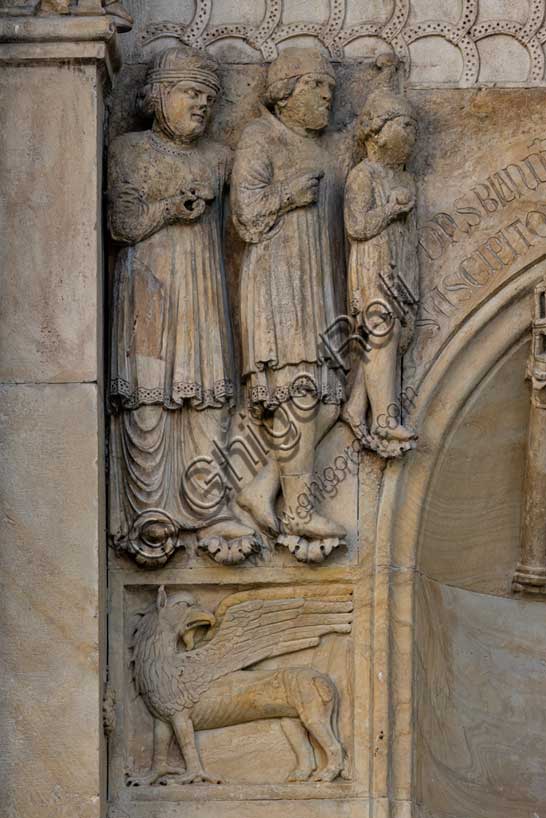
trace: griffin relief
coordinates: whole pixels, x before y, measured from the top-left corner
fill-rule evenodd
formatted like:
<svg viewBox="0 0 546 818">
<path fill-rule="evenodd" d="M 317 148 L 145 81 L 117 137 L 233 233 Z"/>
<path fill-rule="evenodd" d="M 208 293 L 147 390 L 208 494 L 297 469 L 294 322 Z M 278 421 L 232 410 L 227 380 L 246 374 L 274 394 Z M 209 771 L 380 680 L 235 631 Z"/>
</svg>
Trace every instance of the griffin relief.
<svg viewBox="0 0 546 818">
<path fill-rule="evenodd" d="M 350 634 L 353 608 L 350 590 L 344 586 L 319 597 L 312 587 L 300 590 L 272 588 L 232 594 L 218 605 L 214 614 L 202 606 L 187 592 L 167 593 L 162 585 L 158 591 L 156 603 L 141 615 L 134 632 L 131 647 L 135 686 L 154 719 L 153 765 L 147 773 L 127 776 L 127 786 L 151 786 L 161 784 L 223 783 L 204 769 L 195 738 L 196 731 L 216 729 L 263 719 L 278 719 L 296 758 L 296 766 L 289 781 L 334 781 L 338 776 L 348 778 L 347 754 L 340 740 L 338 726 L 339 692 L 331 677 L 311 666 L 260 669 L 255 666 L 264 660 L 318 646 L 324 634 Z M 181 750 L 185 768 L 174 767 L 167 761 L 172 736 Z"/>
</svg>

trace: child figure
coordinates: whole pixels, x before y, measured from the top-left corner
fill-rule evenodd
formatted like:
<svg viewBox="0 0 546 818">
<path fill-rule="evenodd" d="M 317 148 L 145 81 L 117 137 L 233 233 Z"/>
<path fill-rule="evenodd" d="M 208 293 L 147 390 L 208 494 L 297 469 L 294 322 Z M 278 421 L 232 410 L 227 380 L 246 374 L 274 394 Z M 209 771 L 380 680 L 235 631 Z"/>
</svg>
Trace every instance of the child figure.
<svg viewBox="0 0 546 818">
<path fill-rule="evenodd" d="M 416 433 L 402 424 L 399 362 L 411 339 L 417 302 L 418 268 L 415 216 L 415 181 L 405 168 L 416 139 L 415 115 L 406 99 L 385 89 L 379 89 L 370 95 L 359 118 L 357 134 L 364 144 L 367 156 L 349 173 L 345 193 L 345 226 L 350 242 L 349 277 L 349 301 L 350 309 L 370 349 L 359 357 L 350 398 L 344 407 L 342 418 L 365 445 L 385 457 L 396 457 L 415 446 Z"/>
</svg>

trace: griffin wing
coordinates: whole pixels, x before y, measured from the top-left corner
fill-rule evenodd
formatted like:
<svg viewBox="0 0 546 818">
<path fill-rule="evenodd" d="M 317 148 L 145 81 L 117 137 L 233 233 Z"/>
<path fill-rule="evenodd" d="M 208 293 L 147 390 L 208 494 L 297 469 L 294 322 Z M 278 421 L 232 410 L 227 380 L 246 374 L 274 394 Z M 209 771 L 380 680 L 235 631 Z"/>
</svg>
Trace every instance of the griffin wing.
<svg viewBox="0 0 546 818">
<path fill-rule="evenodd" d="M 331 587 L 325 591 L 324 587 L 305 586 L 300 588 L 266 589 L 230 595 L 220 603 L 216 611 L 216 623 L 209 633 L 206 642 L 195 649 L 179 656 L 179 684 L 185 695 L 195 702 L 219 678 L 267 659 L 317 646 L 323 636 L 329 633 L 350 634 L 353 608 L 351 587 L 347 586 Z"/>
</svg>

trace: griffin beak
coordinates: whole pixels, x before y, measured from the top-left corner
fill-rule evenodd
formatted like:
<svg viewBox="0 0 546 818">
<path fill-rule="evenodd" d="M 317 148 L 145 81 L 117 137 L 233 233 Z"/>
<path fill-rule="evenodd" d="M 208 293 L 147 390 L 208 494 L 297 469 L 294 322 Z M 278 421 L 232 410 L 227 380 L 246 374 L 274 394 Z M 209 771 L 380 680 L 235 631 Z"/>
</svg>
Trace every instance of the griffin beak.
<svg viewBox="0 0 546 818">
<path fill-rule="evenodd" d="M 194 647 L 196 630 L 200 627 L 210 627 L 214 625 L 216 621 L 214 615 L 204 610 L 196 610 L 189 615 L 184 634 L 182 636 L 182 640 L 187 651 L 194 649 Z"/>
</svg>

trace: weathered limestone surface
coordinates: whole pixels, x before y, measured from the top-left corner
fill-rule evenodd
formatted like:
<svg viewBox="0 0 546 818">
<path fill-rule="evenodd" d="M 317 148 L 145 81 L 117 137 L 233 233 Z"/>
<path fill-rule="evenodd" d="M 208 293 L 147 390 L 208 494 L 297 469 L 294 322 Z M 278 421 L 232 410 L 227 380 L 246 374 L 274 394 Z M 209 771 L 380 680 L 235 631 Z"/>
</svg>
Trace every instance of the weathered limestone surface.
<svg viewBox="0 0 546 818">
<path fill-rule="evenodd" d="M 419 570 L 429 578 L 443 584 L 497 596 L 511 596 L 511 582 L 515 564 L 518 560 L 526 438 L 529 410 L 529 389 L 523 379 L 529 347 L 526 341 L 513 350 L 487 379 L 459 417 L 451 433 L 449 444 L 437 464 L 423 517 L 423 526 L 418 556 Z M 490 433 L 498 443 L 491 445 Z"/>
<path fill-rule="evenodd" d="M 101 181 L 103 112 L 102 88 L 108 63 L 106 42 L 115 32 L 107 17 L 63 21 L 56 17 L 16 18 L 0 18 L 1 201 L 0 418 L 2 457 L 0 471 L 1 695 L 2 753 L 0 763 L 1 814 L 7 818 L 93 818 L 100 816 L 103 764 L 101 723 L 104 565 L 105 561 L 104 442 L 102 394 L 102 294 Z"/>
<path fill-rule="evenodd" d="M 0 381 L 5 382 L 74 382 L 95 381 L 102 362 L 97 327 L 98 308 L 102 297 L 96 273 L 101 241 L 101 225 L 97 217 L 101 157 L 97 150 L 101 98 L 96 66 L 89 64 L 69 64 L 11 62 L 2 66 L 0 81 L 0 103 L 5 124 L 0 135 L 0 170 L 3 192 L 0 217 L 4 234 L 0 250 L 0 262 L 3 274 L 0 314 Z"/>
<path fill-rule="evenodd" d="M 99 672 L 99 553 L 103 547 L 102 470 L 99 398 L 95 384 L 47 385 L 1 385 L 0 390 L 0 446 L 3 452 L 0 470 L 0 566 L 2 638 L 0 642 L 0 708 L 3 739 L 0 765 L 1 815 L 6 818 L 96 818 L 99 814 L 100 677 Z"/>
<path fill-rule="evenodd" d="M 439 818 L 525 818 L 543 813 L 546 805 L 545 767 L 546 755 L 542 738 L 545 727 L 546 693 L 544 685 L 544 617 L 541 602 L 497 598 L 442 585 L 424 578 L 417 583 L 416 657 L 417 673 L 417 770 L 416 797 L 419 816 Z"/>
<path fill-rule="evenodd" d="M 7 737 L 0 764 L 1 818 L 279 818 L 538 818 L 546 808 L 545 770 L 544 597 L 515 597 L 512 579 L 523 552 L 520 534 L 529 448 L 530 389 L 526 381 L 533 289 L 544 278 L 546 253 L 545 0 L 390 0 L 126 0 L 136 24 L 121 42 L 125 62 L 109 101 L 110 120 L 103 132 L 103 83 L 119 62 L 114 28 L 130 26 L 117 1 L 6 0 L 0 3 L 0 155 L 3 299 L 0 308 L 1 571 L 0 732 Z M 339 391 L 316 342 L 338 307 L 364 323 L 365 304 L 386 270 L 400 309 L 403 272 L 420 309 L 416 323 L 399 321 L 379 366 L 364 364 Z M 292 367 L 303 367 L 322 383 L 306 392 L 328 412 L 297 420 L 302 446 L 291 460 L 264 450 L 260 422 L 278 423 Z M 232 485 L 214 516 L 187 513 L 186 467 L 219 445 Z M 525 537 L 543 555 L 540 486 L 546 466 L 535 455 L 531 482 L 537 498 Z M 101 209 L 103 137 L 108 151 L 108 228 Z M 109 521 L 103 499 L 107 450 L 112 503 Z M 107 236 L 110 277 L 102 286 L 102 242 Z M 350 394 L 355 415 L 336 422 Z M 116 418 L 105 425 L 103 391 Z M 112 329 L 103 355 L 103 317 Z"/>
</svg>

